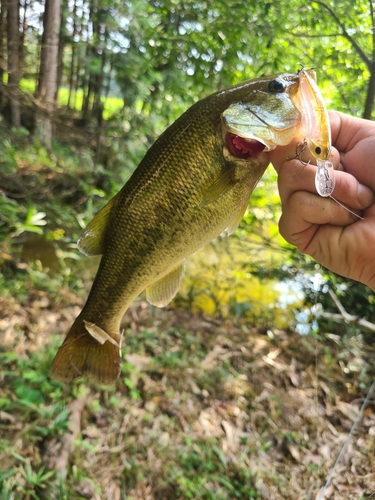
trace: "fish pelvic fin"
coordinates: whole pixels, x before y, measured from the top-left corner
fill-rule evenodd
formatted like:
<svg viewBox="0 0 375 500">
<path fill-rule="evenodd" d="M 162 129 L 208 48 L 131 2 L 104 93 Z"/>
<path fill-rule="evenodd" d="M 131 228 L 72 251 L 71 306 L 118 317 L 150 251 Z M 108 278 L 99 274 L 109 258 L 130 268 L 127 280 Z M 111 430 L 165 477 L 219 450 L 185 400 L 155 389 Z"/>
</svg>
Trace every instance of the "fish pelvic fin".
<svg viewBox="0 0 375 500">
<path fill-rule="evenodd" d="M 63 343 L 59 349 L 51 365 L 50 374 L 51 378 L 64 382 L 70 382 L 84 376 L 103 384 L 109 384 L 115 382 L 119 376 L 120 372 L 120 355 L 119 334 L 109 334 L 94 324 L 86 321 L 79 316 L 68 333 Z"/>
</svg>

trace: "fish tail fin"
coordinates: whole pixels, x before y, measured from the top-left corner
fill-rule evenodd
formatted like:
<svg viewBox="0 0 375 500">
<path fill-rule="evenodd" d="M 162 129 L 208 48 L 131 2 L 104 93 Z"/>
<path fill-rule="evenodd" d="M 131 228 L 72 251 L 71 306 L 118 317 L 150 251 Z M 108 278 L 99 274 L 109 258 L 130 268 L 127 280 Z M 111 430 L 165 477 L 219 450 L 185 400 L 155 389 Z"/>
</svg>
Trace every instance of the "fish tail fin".
<svg viewBox="0 0 375 500">
<path fill-rule="evenodd" d="M 83 376 L 86 376 L 100 383 L 106 384 L 113 383 L 118 377 L 120 373 L 120 347 L 118 343 L 119 339 L 119 334 L 108 334 L 95 325 L 85 321 L 79 316 L 74 323 L 68 333 L 63 343 L 59 349 L 52 363 L 50 371 L 50 375 L 53 379 L 65 382 L 70 382 Z"/>
</svg>

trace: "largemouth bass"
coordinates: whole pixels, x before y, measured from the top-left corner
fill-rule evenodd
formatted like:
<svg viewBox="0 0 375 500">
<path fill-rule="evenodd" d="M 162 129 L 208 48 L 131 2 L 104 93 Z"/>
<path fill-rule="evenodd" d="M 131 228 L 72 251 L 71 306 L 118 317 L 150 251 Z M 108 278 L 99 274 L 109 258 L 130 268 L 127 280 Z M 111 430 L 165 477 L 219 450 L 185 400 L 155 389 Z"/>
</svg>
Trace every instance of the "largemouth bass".
<svg viewBox="0 0 375 500">
<path fill-rule="evenodd" d="M 243 83 L 213 94 L 196 103 L 163 133 L 149 150 L 125 186 L 91 221 L 78 242 L 79 250 L 88 255 L 102 254 L 101 262 L 86 303 L 67 335 L 52 364 L 51 377 L 63 381 L 71 381 L 84 375 L 102 383 L 109 383 L 116 380 L 120 372 L 120 321 L 132 301 L 145 289 L 148 302 L 158 306 L 166 306 L 177 293 L 182 276 L 185 259 L 224 231 L 233 232 L 241 221 L 253 190 L 269 163 L 268 152 L 277 146 L 289 144 L 301 124 L 301 114 L 295 103 L 302 101 L 298 96 L 300 81 L 298 75 L 282 74 Z"/>
</svg>

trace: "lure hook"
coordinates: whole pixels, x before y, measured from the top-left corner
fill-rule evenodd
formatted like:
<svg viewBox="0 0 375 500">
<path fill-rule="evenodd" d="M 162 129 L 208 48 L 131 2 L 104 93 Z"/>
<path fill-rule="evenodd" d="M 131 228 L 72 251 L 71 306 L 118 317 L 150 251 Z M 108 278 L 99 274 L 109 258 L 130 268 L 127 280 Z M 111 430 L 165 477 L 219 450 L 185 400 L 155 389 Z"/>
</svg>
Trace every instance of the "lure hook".
<svg viewBox="0 0 375 500">
<path fill-rule="evenodd" d="M 306 138 L 303 143 L 298 143 L 296 147 L 296 155 L 293 157 L 287 157 L 287 161 L 291 161 L 292 160 L 297 159 L 305 166 L 309 165 L 310 163 L 310 159 L 308 163 L 304 162 L 301 157 L 302 154 L 305 150 L 307 146 Z"/>
</svg>

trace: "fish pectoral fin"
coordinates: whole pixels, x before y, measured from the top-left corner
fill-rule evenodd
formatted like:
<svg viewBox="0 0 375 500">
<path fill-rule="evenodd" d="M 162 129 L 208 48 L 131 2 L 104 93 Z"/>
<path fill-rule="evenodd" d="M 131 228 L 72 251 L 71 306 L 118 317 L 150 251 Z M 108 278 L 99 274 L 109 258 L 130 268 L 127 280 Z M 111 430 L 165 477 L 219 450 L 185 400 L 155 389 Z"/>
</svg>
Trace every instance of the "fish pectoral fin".
<svg viewBox="0 0 375 500">
<path fill-rule="evenodd" d="M 178 292 L 183 274 L 184 269 L 185 265 L 185 260 L 177 266 L 171 271 L 153 284 L 146 288 L 146 297 L 149 303 L 158 307 L 164 307 L 168 305 Z"/>
<path fill-rule="evenodd" d="M 81 252 L 88 256 L 99 255 L 103 253 L 104 235 L 110 213 L 117 203 L 119 195 L 118 192 L 94 217 L 87 226 L 78 241 L 78 247 Z"/>
<path fill-rule="evenodd" d="M 200 205 L 201 208 L 206 206 L 216 201 L 230 190 L 236 185 L 238 181 L 235 177 L 235 171 L 237 167 L 233 166 L 222 174 L 209 188 L 205 194 L 202 201 Z"/>
<path fill-rule="evenodd" d="M 245 213 L 248 206 L 248 201 L 242 205 L 229 225 L 226 231 L 226 232 L 228 236 L 234 233 L 243 219 Z"/>
</svg>

